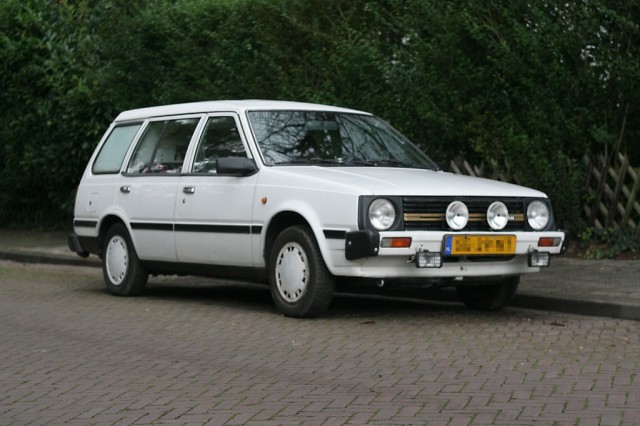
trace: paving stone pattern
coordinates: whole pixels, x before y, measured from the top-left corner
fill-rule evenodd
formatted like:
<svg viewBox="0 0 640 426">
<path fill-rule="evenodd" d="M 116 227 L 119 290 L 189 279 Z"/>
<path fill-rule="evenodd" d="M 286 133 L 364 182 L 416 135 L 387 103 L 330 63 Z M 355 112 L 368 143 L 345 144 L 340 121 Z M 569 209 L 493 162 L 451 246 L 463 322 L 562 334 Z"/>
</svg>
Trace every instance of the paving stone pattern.
<svg viewBox="0 0 640 426">
<path fill-rule="evenodd" d="M 0 262 L 0 424 L 142 425 L 149 424 L 272 425 L 453 425 L 528 424 L 640 425 L 640 322 L 514 309 L 495 314 L 470 312 L 458 304 L 398 300 L 359 296 L 337 296 L 327 315 L 316 320 L 295 320 L 276 314 L 266 287 L 190 278 L 155 278 L 142 298 L 120 298 L 107 295 L 99 269 Z"/>
</svg>

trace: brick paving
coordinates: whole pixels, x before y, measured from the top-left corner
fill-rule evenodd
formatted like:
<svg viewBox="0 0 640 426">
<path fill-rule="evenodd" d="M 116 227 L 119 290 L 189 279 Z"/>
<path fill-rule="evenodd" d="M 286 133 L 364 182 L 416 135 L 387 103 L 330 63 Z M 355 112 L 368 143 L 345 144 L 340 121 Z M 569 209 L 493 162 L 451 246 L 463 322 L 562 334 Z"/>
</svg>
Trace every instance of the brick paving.
<svg viewBox="0 0 640 426">
<path fill-rule="evenodd" d="M 528 424 L 640 425 L 640 322 L 510 308 L 495 314 L 474 313 L 457 304 L 344 295 L 337 297 L 325 317 L 313 320 L 294 320 L 276 314 L 266 287 L 190 278 L 154 278 L 144 298 L 118 298 L 106 294 L 99 269 L 0 262 L 0 424 L 142 425 L 149 424 L 276 425 L 451 425 Z"/>
<path fill-rule="evenodd" d="M 548 310 L 576 314 L 604 316 L 614 318 L 640 320 L 640 260 L 593 260 L 562 256 L 553 256 L 550 268 L 544 268 L 538 273 L 524 275 L 514 299 L 510 305 L 524 308 Z M 100 259 L 96 256 L 81 258 L 69 250 L 67 243 L 68 232 L 62 231 L 14 230 L 0 228 L 0 260 L 9 260 L 18 262 L 100 267 Z M 410 290 L 405 287 L 399 290 L 401 295 L 432 300 L 450 301 L 458 299 L 453 291 L 435 291 L 423 288 Z M 384 290 L 366 289 L 368 293 L 397 294 L 395 290 L 387 286 Z"/>
</svg>

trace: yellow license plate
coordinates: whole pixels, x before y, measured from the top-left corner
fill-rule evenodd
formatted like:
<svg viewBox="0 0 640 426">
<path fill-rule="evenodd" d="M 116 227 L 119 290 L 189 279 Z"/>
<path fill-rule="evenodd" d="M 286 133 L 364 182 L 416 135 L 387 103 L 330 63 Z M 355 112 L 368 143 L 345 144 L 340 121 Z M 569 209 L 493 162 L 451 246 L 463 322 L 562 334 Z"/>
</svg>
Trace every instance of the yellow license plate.
<svg viewBox="0 0 640 426">
<path fill-rule="evenodd" d="M 473 255 L 511 255 L 515 253 L 516 243 L 516 237 L 512 235 L 446 235 L 444 239 L 444 255 L 450 256 Z"/>
</svg>

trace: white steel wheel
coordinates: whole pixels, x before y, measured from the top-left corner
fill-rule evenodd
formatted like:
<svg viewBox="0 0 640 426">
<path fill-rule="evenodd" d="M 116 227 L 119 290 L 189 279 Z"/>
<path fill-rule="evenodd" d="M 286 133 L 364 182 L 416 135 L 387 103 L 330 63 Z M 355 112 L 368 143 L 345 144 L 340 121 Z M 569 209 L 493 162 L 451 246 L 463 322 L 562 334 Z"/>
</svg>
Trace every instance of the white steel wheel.
<svg viewBox="0 0 640 426">
<path fill-rule="evenodd" d="M 280 251 L 277 257 L 275 276 L 277 288 L 282 298 L 289 303 L 298 302 L 305 292 L 309 281 L 309 268 L 306 253 L 299 243 L 292 242 L 286 244 Z"/>
<path fill-rule="evenodd" d="M 283 315 L 300 318 L 308 318 L 317 316 L 326 310 L 332 298 L 335 284 L 334 278 L 328 270 L 312 231 L 305 225 L 296 225 L 282 231 L 275 240 L 268 259 L 269 279 L 271 294 L 277 308 Z"/>
<path fill-rule="evenodd" d="M 102 251 L 102 265 L 104 279 L 108 289 L 112 294 L 120 296 L 133 296 L 141 294 L 145 289 L 148 278 L 148 274 L 142 266 L 139 260 L 126 227 L 122 223 L 118 223 L 111 226 L 105 236 Z"/>
<path fill-rule="evenodd" d="M 129 260 L 129 254 L 127 244 L 123 237 L 119 235 L 114 235 L 107 243 L 107 249 L 104 255 L 105 257 L 105 262 L 106 272 L 110 281 L 114 286 L 118 286 L 122 284 L 126 276 Z"/>
</svg>

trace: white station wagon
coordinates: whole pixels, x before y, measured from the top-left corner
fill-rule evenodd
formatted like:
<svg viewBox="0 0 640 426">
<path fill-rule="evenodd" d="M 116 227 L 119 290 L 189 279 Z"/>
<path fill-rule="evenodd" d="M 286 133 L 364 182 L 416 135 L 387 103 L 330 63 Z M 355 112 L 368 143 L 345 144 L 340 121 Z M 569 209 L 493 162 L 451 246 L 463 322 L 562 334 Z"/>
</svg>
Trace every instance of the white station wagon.
<svg viewBox="0 0 640 426">
<path fill-rule="evenodd" d="M 328 309 L 335 287 L 353 282 L 382 286 L 408 281 L 429 286 L 455 286 L 461 299 L 469 308 L 495 310 L 505 307 L 515 294 L 521 274 L 535 272 L 549 264 L 551 254 L 560 254 L 565 234 L 556 229 L 549 200 L 543 192 L 506 183 L 442 172 L 424 153 L 384 121 L 366 112 L 322 105 L 291 102 L 253 101 L 217 101 L 153 107 L 122 112 L 112 123 L 91 157 L 78 189 L 74 217 L 74 233 L 69 236 L 69 247 L 80 255 L 96 254 L 101 257 L 105 282 L 112 295 L 135 296 L 144 290 L 149 274 L 188 274 L 252 280 L 268 283 L 277 309 L 289 317 L 313 317 Z"/>
</svg>

